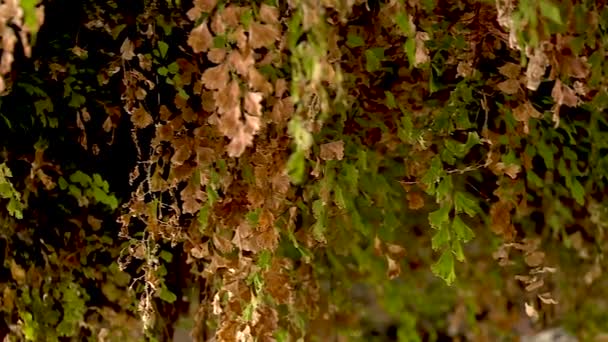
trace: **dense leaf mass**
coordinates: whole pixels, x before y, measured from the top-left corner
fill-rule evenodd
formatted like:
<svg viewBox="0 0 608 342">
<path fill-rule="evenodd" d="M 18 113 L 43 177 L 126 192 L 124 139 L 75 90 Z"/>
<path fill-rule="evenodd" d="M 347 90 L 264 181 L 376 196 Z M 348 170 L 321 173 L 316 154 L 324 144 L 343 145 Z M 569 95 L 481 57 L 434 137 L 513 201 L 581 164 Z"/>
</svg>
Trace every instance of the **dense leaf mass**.
<svg viewBox="0 0 608 342">
<path fill-rule="evenodd" d="M 603 1 L 311 0 L 274 1 L 162 0 L 115 1 L 5 0 L 0 5 L 0 214 L 0 337 L 7 341 L 171 341 L 176 329 L 189 329 L 195 341 L 382 340 L 414 341 L 453 340 L 490 341 L 511 340 L 558 324 L 584 340 L 606 340 L 605 257 L 608 223 L 608 5 Z"/>
</svg>

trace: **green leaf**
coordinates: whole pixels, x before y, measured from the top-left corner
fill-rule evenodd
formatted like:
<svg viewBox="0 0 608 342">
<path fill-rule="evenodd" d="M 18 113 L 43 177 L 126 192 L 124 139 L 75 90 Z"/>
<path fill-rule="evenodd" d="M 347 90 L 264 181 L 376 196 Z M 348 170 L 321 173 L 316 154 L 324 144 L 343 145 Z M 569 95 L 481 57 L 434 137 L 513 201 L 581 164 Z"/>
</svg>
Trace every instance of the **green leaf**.
<svg viewBox="0 0 608 342">
<path fill-rule="evenodd" d="M 70 176 L 70 181 L 73 183 L 78 183 L 83 187 L 88 187 L 92 183 L 92 179 L 90 176 L 79 170 L 78 170 Z"/>
<path fill-rule="evenodd" d="M 457 213 L 465 212 L 468 215 L 472 217 L 478 212 L 480 212 L 480 209 L 477 203 L 477 200 L 469 194 L 465 192 L 457 191 L 454 196 L 454 202 L 455 208 Z"/>
<path fill-rule="evenodd" d="M 428 218 L 430 224 L 432 228 L 436 229 L 440 229 L 448 223 L 449 223 L 449 215 L 451 208 L 448 204 L 445 204 L 437 210 L 429 213 Z"/>
<path fill-rule="evenodd" d="M 287 172 L 290 178 L 292 183 L 297 184 L 301 184 L 304 180 L 306 173 L 306 166 L 304 152 L 305 151 L 299 150 L 293 153 L 292 153 L 287 162 L 286 166 Z"/>
<path fill-rule="evenodd" d="M 202 206 L 198 213 L 197 220 L 199 224 L 199 230 L 201 233 L 205 233 L 206 227 L 207 229 L 209 214 L 210 209 L 210 205 L 208 202 L 203 206 Z"/>
<path fill-rule="evenodd" d="M 169 303 L 172 303 L 176 301 L 177 300 L 177 296 L 166 288 L 167 287 L 163 286 L 159 294 L 160 299 Z"/>
<path fill-rule="evenodd" d="M 410 25 L 408 16 L 404 12 L 400 12 L 395 16 L 395 20 L 400 30 L 407 36 L 412 36 L 413 33 Z"/>
<path fill-rule="evenodd" d="M 160 52 L 160 56 L 163 58 L 165 58 L 167 54 L 169 46 L 166 42 L 162 41 L 159 41 L 158 43 L 158 47 Z"/>
<path fill-rule="evenodd" d="M 165 67 L 160 67 L 157 69 L 157 73 L 161 76 L 166 76 L 168 73 L 168 69 Z"/>
<path fill-rule="evenodd" d="M 396 109 L 398 106 L 395 98 L 393 94 L 389 91 L 385 91 L 384 93 L 386 97 L 386 99 L 385 103 L 389 109 Z"/>
<path fill-rule="evenodd" d="M 416 43 L 414 37 L 408 37 L 404 46 L 404 47 L 410 66 L 415 66 L 416 45 Z"/>
<path fill-rule="evenodd" d="M 548 0 L 541 0 L 543 1 L 539 1 L 540 9 L 542 15 L 547 18 L 558 24 L 562 24 L 561 14 L 560 11 L 559 7 Z"/>
<path fill-rule="evenodd" d="M 457 215 L 456 215 L 452 223 L 452 228 L 456 235 L 458 240 L 465 242 L 467 242 L 471 240 L 475 235 L 471 228 Z"/>
<path fill-rule="evenodd" d="M 433 250 L 437 250 L 443 247 L 444 246 L 449 244 L 451 238 L 449 230 L 447 225 L 443 225 L 435 235 L 433 236 L 431 241 Z"/>
<path fill-rule="evenodd" d="M 164 250 L 163 249 L 160 253 L 159 257 L 169 263 L 171 262 L 173 258 L 173 254 L 171 252 Z"/>
<path fill-rule="evenodd" d="M 442 254 L 438 261 L 431 266 L 431 271 L 436 275 L 443 279 L 450 286 L 454 281 L 456 277 L 455 275 L 453 254 L 451 250 L 445 250 Z"/>
<path fill-rule="evenodd" d="M 381 66 L 381 61 L 371 49 L 369 49 L 365 51 L 366 64 L 366 70 L 369 72 L 373 72 L 379 70 Z"/>
<path fill-rule="evenodd" d="M 578 204 L 583 205 L 585 204 L 585 190 L 581 183 L 576 179 L 577 178 L 572 177 L 572 183 L 571 190 L 570 188 L 573 197 L 576 201 Z"/>
<path fill-rule="evenodd" d="M 346 44 L 349 48 L 353 48 L 363 46 L 365 45 L 365 41 L 359 36 L 348 32 Z"/>
<path fill-rule="evenodd" d="M 456 239 L 455 238 L 452 242 L 452 251 L 456 257 L 458 261 L 463 262 L 465 261 L 465 258 L 461 242 Z"/>
</svg>

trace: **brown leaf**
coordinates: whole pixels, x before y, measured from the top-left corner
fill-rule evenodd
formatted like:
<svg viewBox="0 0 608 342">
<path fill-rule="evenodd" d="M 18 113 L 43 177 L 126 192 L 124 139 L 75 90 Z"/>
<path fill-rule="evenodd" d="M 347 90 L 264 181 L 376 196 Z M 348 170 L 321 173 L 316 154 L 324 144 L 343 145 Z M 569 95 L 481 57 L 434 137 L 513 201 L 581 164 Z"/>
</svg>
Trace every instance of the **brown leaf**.
<svg viewBox="0 0 608 342">
<path fill-rule="evenodd" d="M 401 271 L 401 266 L 399 262 L 393 259 L 387 255 L 386 258 L 387 258 L 388 266 L 387 275 L 390 279 L 394 279 L 398 277 L 400 275 Z"/>
<path fill-rule="evenodd" d="M 130 38 L 125 38 L 122 45 L 121 46 L 120 50 L 122 59 L 126 60 L 130 60 L 135 56 L 133 43 L 128 39 Z"/>
<path fill-rule="evenodd" d="M 290 97 L 286 98 L 280 99 L 274 104 L 270 117 L 273 122 L 277 124 L 283 124 L 287 122 L 291 117 L 295 111 L 294 105 Z"/>
<path fill-rule="evenodd" d="M 260 8 L 259 15 L 260 15 L 260 19 L 265 23 L 270 24 L 277 24 L 278 22 L 278 17 L 279 15 L 278 8 L 263 3 Z"/>
<path fill-rule="evenodd" d="M 182 208 L 184 213 L 189 214 L 194 214 L 198 212 L 202 205 L 200 202 L 206 199 L 206 193 L 203 192 L 200 184 L 195 184 L 195 182 L 190 181 L 186 186 L 180 193 L 180 196 L 183 202 Z"/>
<path fill-rule="evenodd" d="M 526 301 L 525 306 L 525 311 L 526 315 L 532 319 L 534 321 L 538 320 L 539 316 L 539 314 L 535 308 L 534 308 L 533 304 L 528 304 Z"/>
<path fill-rule="evenodd" d="M 20 285 L 24 284 L 26 280 L 26 273 L 24 269 L 18 264 L 13 260 L 11 260 L 10 266 L 10 270 L 12 278 Z"/>
<path fill-rule="evenodd" d="M 518 92 L 520 88 L 520 84 L 518 80 L 516 79 L 508 79 L 508 80 L 501 82 L 497 84 L 497 88 L 504 93 L 509 95 L 513 95 L 517 93 Z"/>
<path fill-rule="evenodd" d="M 208 243 L 202 243 L 195 246 L 194 246 L 190 249 L 190 253 L 193 257 L 197 259 L 201 259 L 210 256 Z"/>
<path fill-rule="evenodd" d="M 540 251 L 537 251 L 530 253 L 525 256 L 525 261 L 528 266 L 532 267 L 536 267 L 540 266 L 543 262 L 545 257 L 545 253 Z"/>
<path fill-rule="evenodd" d="M 133 112 L 131 116 L 131 120 L 135 127 L 141 129 L 145 128 L 151 124 L 153 123 L 153 119 L 151 115 L 142 107 L 144 106 L 139 105 Z"/>
<path fill-rule="evenodd" d="M 230 112 L 237 110 L 238 114 L 236 118 L 240 117 L 240 111 L 239 106 L 241 94 L 239 85 L 237 80 L 232 80 L 229 85 L 222 88 L 213 94 L 213 97 L 215 101 L 215 105 L 217 108 L 219 113 L 222 114 Z"/>
<path fill-rule="evenodd" d="M 264 96 L 268 96 L 272 93 L 273 89 L 272 84 L 255 68 L 250 68 L 248 71 L 248 83 L 249 87 L 256 91 L 263 92 Z"/>
<path fill-rule="evenodd" d="M 429 51 L 424 42 L 430 39 L 428 33 L 424 32 L 416 32 L 415 40 L 416 46 L 414 66 L 418 66 L 426 63 L 430 61 Z"/>
<path fill-rule="evenodd" d="M 546 68 L 549 64 L 548 58 L 541 48 L 535 48 L 531 54 L 527 56 L 530 58 L 526 72 L 527 88 L 534 91 L 537 90 L 545 73 Z"/>
<path fill-rule="evenodd" d="M 213 238 L 212 238 L 214 246 L 221 252 L 224 253 L 228 253 L 232 251 L 234 247 L 231 242 L 231 241 L 225 238 L 218 234 L 213 234 Z"/>
<path fill-rule="evenodd" d="M 224 48 L 211 48 L 207 54 L 207 58 L 213 63 L 219 64 L 220 63 L 225 59 L 226 55 L 226 49 Z"/>
<path fill-rule="evenodd" d="M 566 85 L 565 85 L 558 79 L 557 79 L 553 88 L 551 95 L 555 102 L 559 105 L 563 104 L 570 107 L 576 107 L 578 104 L 578 98 L 574 90 Z"/>
<path fill-rule="evenodd" d="M 265 24 L 261 24 L 256 22 L 252 22 L 250 26 L 249 31 L 249 41 L 250 45 L 253 49 L 264 47 L 270 47 L 274 42 L 278 40 L 280 36 L 280 32 L 275 25 Z"/>
<path fill-rule="evenodd" d="M 530 292 L 540 288 L 544 285 L 544 281 L 543 279 L 539 279 L 535 281 L 526 286 L 525 290 L 528 292 Z"/>
<path fill-rule="evenodd" d="M 228 68 L 226 64 L 220 64 L 220 65 L 206 69 L 203 73 L 202 77 L 202 81 L 205 86 L 209 89 L 215 90 L 223 88 L 227 86 L 230 79 L 229 74 Z"/>
<path fill-rule="evenodd" d="M 506 165 L 502 162 L 498 162 L 495 166 L 495 170 L 502 173 L 502 174 L 506 174 L 513 179 L 517 179 L 517 174 L 521 171 L 521 167 L 519 165 L 513 164 Z"/>
<path fill-rule="evenodd" d="M 344 142 L 341 140 L 336 141 L 320 145 L 320 152 L 319 157 L 324 160 L 342 160 L 344 156 Z"/>
<path fill-rule="evenodd" d="M 91 215 L 88 215 L 87 218 L 87 222 L 91 227 L 94 231 L 96 231 L 100 229 L 103 222 L 103 220 L 97 218 Z"/>
<path fill-rule="evenodd" d="M 209 30 L 205 21 L 191 31 L 187 43 L 192 48 L 195 53 L 199 53 L 204 52 L 208 50 L 212 47 L 213 38 Z"/>
<path fill-rule="evenodd" d="M 425 203 L 424 200 L 423 196 L 418 192 L 409 192 L 405 195 L 408 201 L 408 207 L 413 210 L 417 210 L 423 208 Z"/>
<path fill-rule="evenodd" d="M 251 115 L 260 116 L 262 113 L 262 108 L 261 104 L 262 98 L 262 94 L 258 92 L 248 92 L 245 97 L 244 100 L 244 105 L 245 111 Z"/>
<path fill-rule="evenodd" d="M 522 69 L 520 65 L 514 63 L 508 62 L 502 66 L 498 68 L 500 74 L 504 75 L 505 76 L 509 79 L 518 79 L 521 73 Z"/>
<path fill-rule="evenodd" d="M 251 50 L 243 51 L 234 50 L 229 54 L 228 60 L 235 69 L 239 75 L 244 76 L 248 75 L 249 71 L 254 67 L 255 62 L 253 54 Z"/>
<path fill-rule="evenodd" d="M 511 213 L 512 205 L 506 202 L 498 201 L 500 202 L 493 203 L 490 209 L 491 224 L 491 228 L 493 232 L 499 235 L 503 235 L 507 241 L 513 239 L 515 235 L 515 229 L 511 222 Z"/>
<path fill-rule="evenodd" d="M 529 134 L 529 122 L 530 118 L 541 118 L 542 114 L 536 110 L 530 102 L 526 101 L 525 103 L 521 104 L 514 108 L 513 107 L 512 113 L 515 119 L 520 122 L 524 122 L 524 133 Z"/>
<path fill-rule="evenodd" d="M 190 158 L 191 154 L 191 146 L 185 143 L 181 143 L 177 148 L 171 159 L 171 163 L 174 165 L 178 166 L 184 164 L 184 162 Z"/>
<path fill-rule="evenodd" d="M 549 304 L 554 305 L 558 304 L 558 301 L 552 298 L 551 293 L 549 292 L 545 292 L 547 293 L 539 294 L 538 297 L 544 304 Z"/>
<path fill-rule="evenodd" d="M 188 18 L 192 21 L 196 21 L 199 17 L 202 12 L 209 13 L 213 12 L 212 11 L 215 7 L 217 3 L 217 0 L 195 0 L 194 3 L 194 7 L 187 12 L 187 14 Z"/>
</svg>

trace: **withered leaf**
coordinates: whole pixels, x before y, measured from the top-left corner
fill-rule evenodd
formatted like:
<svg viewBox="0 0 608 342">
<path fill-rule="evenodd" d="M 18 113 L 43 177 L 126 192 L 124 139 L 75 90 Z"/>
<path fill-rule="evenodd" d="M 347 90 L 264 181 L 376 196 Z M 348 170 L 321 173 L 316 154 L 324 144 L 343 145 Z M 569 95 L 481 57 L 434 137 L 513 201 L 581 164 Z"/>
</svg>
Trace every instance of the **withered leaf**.
<svg viewBox="0 0 608 342">
<path fill-rule="evenodd" d="M 528 317 L 529 317 L 534 321 L 538 320 L 539 316 L 539 315 L 533 304 L 528 304 L 527 302 L 525 303 L 524 304 L 525 308 L 525 312 Z"/>
<path fill-rule="evenodd" d="M 520 84 L 518 80 L 516 79 L 508 79 L 508 80 L 501 82 L 497 84 L 497 88 L 504 93 L 509 95 L 513 95 L 517 93 L 518 92 L 520 88 Z"/>
<path fill-rule="evenodd" d="M 25 283 L 26 279 L 26 271 L 18 264 L 13 260 L 11 260 L 10 266 L 10 270 L 12 278 L 19 284 L 21 285 Z"/>
<path fill-rule="evenodd" d="M 259 12 L 260 18 L 264 23 L 271 24 L 277 24 L 278 22 L 278 17 L 279 15 L 278 8 L 263 3 L 260 7 L 260 11 Z"/>
<path fill-rule="evenodd" d="M 530 292 L 542 287 L 544 285 L 544 281 L 543 279 L 539 279 L 535 281 L 526 286 L 525 290 L 528 292 Z"/>
<path fill-rule="evenodd" d="M 135 57 L 134 49 L 134 45 L 129 38 L 125 38 L 122 45 L 121 46 L 120 50 L 122 59 L 126 60 L 130 60 Z"/>
<path fill-rule="evenodd" d="M 508 62 L 502 66 L 498 68 L 500 74 L 504 75 L 505 76 L 510 79 L 518 79 L 522 69 L 520 65 L 514 63 Z"/>
<path fill-rule="evenodd" d="M 386 257 L 388 264 L 387 277 L 388 275 L 389 279 L 394 279 L 398 277 L 399 276 L 401 272 L 401 268 L 400 263 L 387 255 Z"/>
<path fill-rule="evenodd" d="M 244 101 L 244 105 L 245 111 L 251 115 L 260 116 L 262 113 L 262 108 L 261 104 L 262 98 L 263 98 L 261 93 L 257 92 L 248 92 L 245 96 Z"/>
<path fill-rule="evenodd" d="M 202 79 L 203 85 L 209 89 L 215 90 L 220 89 L 226 87 L 230 79 L 229 74 L 228 68 L 226 64 L 221 64 L 207 69 L 203 72 Z"/>
<path fill-rule="evenodd" d="M 277 100 L 274 105 L 271 114 L 271 119 L 274 123 L 279 124 L 285 123 L 290 119 L 293 114 L 295 110 L 291 97 L 287 97 Z"/>
<path fill-rule="evenodd" d="M 211 48 L 207 54 L 207 58 L 213 63 L 219 64 L 220 63 L 225 59 L 226 55 L 226 49 L 224 48 Z"/>
<path fill-rule="evenodd" d="M 252 22 L 249 28 L 249 43 L 252 48 L 270 47 L 274 42 L 278 40 L 280 36 L 280 32 L 276 26 L 277 25 L 263 24 Z"/>
<path fill-rule="evenodd" d="M 344 142 L 341 140 L 336 141 L 320 145 L 320 152 L 319 157 L 324 160 L 342 160 L 344 156 Z"/>
<path fill-rule="evenodd" d="M 568 86 L 564 84 L 558 79 L 557 79 L 553 88 L 551 95 L 555 102 L 559 105 L 563 104 L 570 107 L 576 107 L 578 104 L 578 98 L 574 90 Z"/>
<path fill-rule="evenodd" d="M 546 67 L 550 64 L 547 55 L 543 52 L 541 48 L 535 48 L 531 55 L 527 55 L 530 59 L 526 70 L 527 88 L 534 91 L 537 90 L 545 73 Z"/>
<path fill-rule="evenodd" d="M 230 240 L 229 240 L 222 236 L 218 234 L 214 234 L 213 237 L 213 243 L 216 248 L 221 252 L 224 253 L 228 253 L 232 251 L 234 247 Z"/>
<path fill-rule="evenodd" d="M 528 266 L 532 267 L 536 267 L 540 266 L 543 262 L 545 257 L 545 253 L 540 251 L 535 251 L 530 253 L 525 256 L 525 261 Z"/>
<path fill-rule="evenodd" d="M 558 301 L 552 298 L 551 293 L 549 292 L 545 292 L 547 293 L 539 294 L 538 297 L 542 303 L 547 304 L 555 305 L 558 304 Z"/>
<path fill-rule="evenodd" d="M 409 192 L 405 195 L 408 201 L 408 207 L 413 210 L 417 210 L 423 208 L 425 203 L 424 200 L 423 196 L 418 192 Z"/>
<path fill-rule="evenodd" d="M 209 30 L 205 21 L 191 31 L 187 43 L 192 48 L 195 53 L 199 53 L 204 52 L 208 50 L 212 47 L 213 38 Z"/>
<path fill-rule="evenodd" d="M 141 129 L 145 128 L 151 124 L 153 123 L 153 119 L 151 115 L 145 110 L 143 106 L 139 105 L 133 112 L 131 116 L 131 120 L 135 127 Z"/>
</svg>

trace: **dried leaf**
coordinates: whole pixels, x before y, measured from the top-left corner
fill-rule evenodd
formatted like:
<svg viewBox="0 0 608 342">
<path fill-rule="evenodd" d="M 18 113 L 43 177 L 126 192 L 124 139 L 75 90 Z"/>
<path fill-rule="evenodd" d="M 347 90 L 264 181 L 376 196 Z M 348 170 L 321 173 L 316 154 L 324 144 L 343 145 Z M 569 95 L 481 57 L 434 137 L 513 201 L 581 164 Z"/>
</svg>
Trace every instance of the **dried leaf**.
<svg viewBox="0 0 608 342">
<path fill-rule="evenodd" d="M 508 79 L 508 80 L 501 82 L 497 84 L 497 88 L 504 93 L 509 95 L 513 95 L 517 93 L 518 92 L 520 88 L 520 84 L 518 80 L 516 79 Z"/>
<path fill-rule="evenodd" d="M 409 192 L 406 194 L 406 198 L 408 201 L 408 207 L 413 210 L 417 210 L 423 208 L 425 203 L 424 198 L 421 193 L 417 192 Z"/>
<path fill-rule="evenodd" d="M 539 279 L 535 281 L 526 286 L 525 290 L 528 292 L 530 292 L 542 287 L 544 285 L 544 281 L 543 279 Z"/>
<path fill-rule="evenodd" d="M 526 70 L 527 88 L 534 91 L 537 90 L 545 73 L 546 68 L 549 64 L 548 58 L 541 48 L 535 48 L 531 55 L 527 55 L 530 59 Z"/>
<path fill-rule="evenodd" d="M 11 260 L 10 266 L 10 270 L 12 278 L 20 285 L 24 284 L 26 280 L 26 273 L 24 269 L 18 264 L 13 260 Z"/>
<path fill-rule="evenodd" d="M 135 56 L 133 43 L 128 39 L 130 38 L 126 38 L 121 46 L 120 50 L 122 59 L 126 60 L 130 60 Z"/>
<path fill-rule="evenodd" d="M 149 125 L 153 123 L 153 119 L 151 115 L 145 110 L 143 106 L 139 105 L 133 112 L 131 116 L 131 120 L 135 127 L 141 129 L 148 127 Z"/>
<path fill-rule="evenodd" d="M 288 98 L 279 99 L 274 105 L 270 116 L 272 121 L 277 124 L 283 124 L 287 122 L 291 117 L 295 111 L 294 105 L 290 97 L 286 97 Z"/>
<path fill-rule="evenodd" d="M 223 62 L 225 58 L 227 53 L 225 48 L 211 48 L 207 54 L 207 58 L 213 63 L 219 64 L 219 63 Z"/>
<path fill-rule="evenodd" d="M 386 258 L 387 258 L 388 266 L 387 275 L 389 279 L 393 279 L 397 278 L 400 274 L 401 272 L 401 268 L 400 263 L 396 261 L 387 255 Z"/>
<path fill-rule="evenodd" d="M 249 43 L 252 48 L 257 49 L 255 48 L 269 47 L 274 44 L 274 42 L 278 40 L 280 36 L 280 32 L 276 26 L 277 25 L 263 24 L 252 22 L 249 28 Z"/>
<path fill-rule="evenodd" d="M 533 304 L 528 304 L 527 302 L 523 304 L 525 305 L 525 311 L 526 315 L 532 319 L 534 321 L 538 320 L 539 316 L 539 315 L 537 311 L 534 307 Z"/>
<path fill-rule="evenodd" d="M 344 142 L 341 140 L 336 141 L 320 145 L 320 152 L 319 157 L 324 160 L 342 160 L 344 156 Z"/>
<path fill-rule="evenodd" d="M 498 68 L 500 74 L 501 74 L 505 76 L 510 79 L 518 79 L 521 73 L 522 69 L 520 65 L 514 63 L 508 62 L 502 66 Z"/>
<path fill-rule="evenodd" d="M 512 240 L 515 235 L 515 229 L 511 222 L 511 215 L 512 205 L 509 203 L 500 201 L 493 204 L 490 209 L 491 224 L 491 228 L 493 232 L 499 235 L 503 235 L 506 240 Z"/>
<path fill-rule="evenodd" d="M 278 8 L 263 3 L 260 8 L 259 15 L 260 15 L 260 19 L 265 23 L 270 24 L 276 24 L 278 23 L 278 19 L 279 13 Z"/>
<path fill-rule="evenodd" d="M 260 116 L 261 116 L 262 112 L 262 108 L 261 104 L 262 98 L 263 98 L 261 93 L 257 92 L 248 92 L 244 99 L 244 105 L 245 111 L 251 115 Z"/>
<path fill-rule="evenodd" d="M 428 33 L 424 32 L 417 32 L 415 38 L 416 48 L 415 55 L 414 66 L 418 66 L 430 62 L 429 50 L 425 45 L 425 41 L 430 39 Z"/>
<path fill-rule="evenodd" d="M 214 245 L 220 252 L 224 253 L 228 253 L 232 251 L 234 247 L 231 242 L 227 239 L 218 234 L 214 234 L 212 239 Z"/>
<path fill-rule="evenodd" d="M 551 293 L 549 292 L 545 292 L 547 293 L 539 294 L 538 297 L 542 303 L 547 304 L 554 305 L 558 304 L 558 301 L 552 298 Z"/>
<path fill-rule="evenodd" d="M 525 261 L 528 266 L 532 267 L 536 267 L 540 266 L 543 262 L 545 257 L 545 253 L 540 251 L 537 251 L 530 253 L 525 256 Z"/>
<path fill-rule="evenodd" d="M 204 52 L 208 50 L 212 47 L 213 42 L 213 38 L 209 30 L 205 21 L 191 31 L 187 43 L 192 48 L 195 53 L 199 53 Z"/>
<path fill-rule="evenodd" d="M 202 78 L 203 85 L 209 89 L 215 90 L 219 89 L 224 88 L 228 85 L 230 79 L 229 74 L 229 69 L 225 63 L 217 66 L 206 69 L 203 73 Z"/>
</svg>

